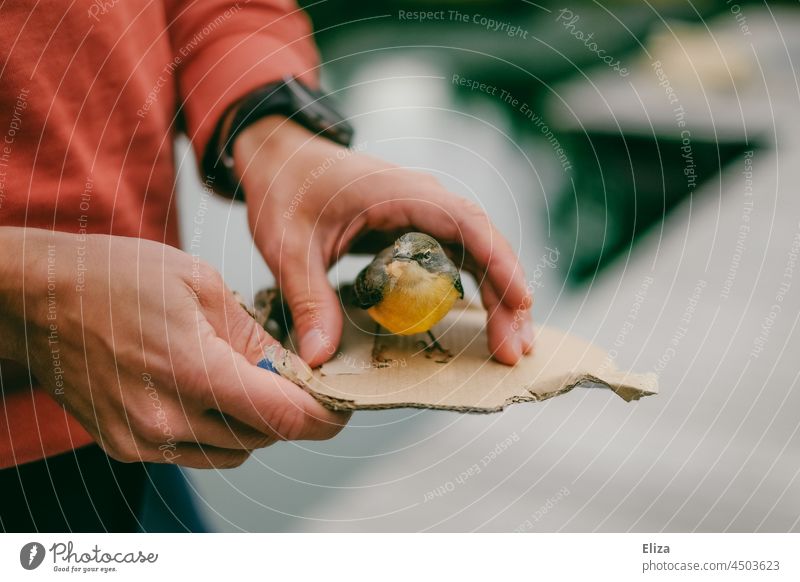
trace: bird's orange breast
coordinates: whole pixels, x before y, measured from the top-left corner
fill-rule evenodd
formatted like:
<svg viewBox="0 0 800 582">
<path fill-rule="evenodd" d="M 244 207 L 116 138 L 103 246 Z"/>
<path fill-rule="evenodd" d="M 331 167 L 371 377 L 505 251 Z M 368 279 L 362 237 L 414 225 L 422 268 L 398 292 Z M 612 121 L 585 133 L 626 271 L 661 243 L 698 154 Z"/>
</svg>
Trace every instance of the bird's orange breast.
<svg viewBox="0 0 800 582">
<path fill-rule="evenodd" d="M 391 263 L 387 269 L 391 278 L 385 289 L 382 300 L 368 310 L 369 315 L 378 323 L 392 333 L 400 335 L 410 335 L 428 331 L 448 313 L 460 296 L 451 279 L 444 275 L 431 273 L 412 263 L 399 266 Z"/>
</svg>

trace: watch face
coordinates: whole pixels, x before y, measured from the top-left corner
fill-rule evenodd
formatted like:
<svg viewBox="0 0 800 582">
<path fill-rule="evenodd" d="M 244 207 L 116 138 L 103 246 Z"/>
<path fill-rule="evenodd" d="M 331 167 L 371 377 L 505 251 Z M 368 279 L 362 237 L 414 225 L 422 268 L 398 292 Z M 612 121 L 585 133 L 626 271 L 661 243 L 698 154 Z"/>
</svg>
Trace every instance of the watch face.
<svg viewBox="0 0 800 582">
<path fill-rule="evenodd" d="M 325 97 L 320 94 L 315 95 L 292 77 L 285 79 L 285 86 L 295 100 L 294 106 L 298 115 L 316 130 L 344 145 L 348 145 L 352 138 L 353 130 L 349 123 L 334 109 L 324 102 Z"/>
</svg>

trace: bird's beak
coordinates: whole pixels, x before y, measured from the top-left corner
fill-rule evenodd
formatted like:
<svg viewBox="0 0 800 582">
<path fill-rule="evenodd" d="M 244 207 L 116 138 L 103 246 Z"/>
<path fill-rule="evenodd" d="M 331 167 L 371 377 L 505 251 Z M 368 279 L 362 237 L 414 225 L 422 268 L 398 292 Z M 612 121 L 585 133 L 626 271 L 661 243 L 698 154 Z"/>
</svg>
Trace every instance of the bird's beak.
<svg viewBox="0 0 800 582">
<path fill-rule="evenodd" d="M 394 253 L 392 258 L 396 261 L 409 262 L 412 260 L 412 256 L 407 253 L 402 252 L 398 253 Z"/>
</svg>

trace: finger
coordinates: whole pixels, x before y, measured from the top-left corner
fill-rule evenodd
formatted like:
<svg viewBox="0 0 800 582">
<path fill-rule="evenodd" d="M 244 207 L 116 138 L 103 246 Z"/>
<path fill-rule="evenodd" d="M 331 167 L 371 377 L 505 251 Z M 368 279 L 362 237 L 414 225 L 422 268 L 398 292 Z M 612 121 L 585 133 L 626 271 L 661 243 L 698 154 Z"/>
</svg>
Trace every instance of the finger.
<svg viewBox="0 0 800 582">
<path fill-rule="evenodd" d="M 326 266 L 323 262 L 322 253 L 307 241 L 302 244 L 284 244 L 278 258 L 278 283 L 291 312 L 299 344 L 299 354 L 312 368 L 320 365 L 332 357 L 335 353 L 341 337 L 343 321 L 338 297 L 328 281 Z"/>
<path fill-rule="evenodd" d="M 270 446 L 278 440 L 274 434 L 266 434 L 256 430 L 234 418 L 229 417 L 216 410 L 210 410 L 194 414 L 177 424 L 174 430 L 174 439 L 180 441 L 226 449 L 253 450 Z"/>
<path fill-rule="evenodd" d="M 207 352 L 208 380 L 214 400 L 208 405 L 264 434 L 283 440 L 320 440 L 333 437 L 342 429 L 350 416 L 328 410 L 300 387 L 276 374 L 254 366 L 220 339 L 214 337 Z"/>
<path fill-rule="evenodd" d="M 351 240 L 350 246 L 344 245 L 336 250 L 338 256 L 346 254 L 344 253 L 373 255 L 391 245 L 400 236 L 409 230 L 407 229 L 389 231 L 369 230 L 364 232 L 360 231 L 363 225 L 353 221 L 343 237 L 344 241 Z"/>
<path fill-rule="evenodd" d="M 502 339 L 511 335 L 519 336 L 522 354 L 527 354 L 532 352 L 534 344 L 534 336 L 532 318 L 530 309 L 520 306 L 511 311 L 507 305 L 499 301 L 493 287 L 486 282 L 484 276 L 473 260 L 467 260 L 464 268 L 478 281 L 484 281 L 479 287 L 483 304 L 487 311 L 489 319 L 488 329 L 493 335 L 492 345 L 498 345 Z"/>
<path fill-rule="evenodd" d="M 192 350 L 184 346 L 197 362 L 193 374 L 186 376 L 180 389 L 199 402 L 203 408 L 218 410 L 259 432 L 277 439 L 325 439 L 336 435 L 347 421 L 348 415 L 336 414 L 324 408 L 300 387 L 276 374 L 252 365 L 264 355 L 257 350 L 245 349 L 236 350 L 213 330 L 213 325 L 198 313 L 200 328 L 196 338 L 199 343 L 197 349 Z M 228 296 L 229 312 L 238 314 L 242 309 Z M 272 339 L 262 330 L 254 333 L 268 343 Z M 230 329 L 219 322 L 225 320 L 216 315 L 216 327 L 225 330 Z M 205 309 L 214 316 L 217 311 L 206 304 Z M 249 345 L 257 345 L 260 341 L 250 340 Z M 249 319 L 239 319 L 242 324 L 249 323 Z M 248 352 L 248 357 L 239 351 Z"/>
<path fill-rule="evenodd" d="M 172 463 L 195 468 L 228 468 L 241 465 L 249 456 L 251 451 L 245 450 L 230 449 L 192 443 L 184 443 L 169 439 L 158 444 L 147 442 L 128 431 L 118 430 L 112 434 L 108 434 L 105 438 L 101 435 L 97 441 L 107 454 L 115 460 L 126 463 L 141 462 Z"/>
<path fill-rule="evenodd" d="M 498 299 L 493 288 L 489 285 L 483 284 L 480 289 L 483 303 L 487 310 L 487 339 L 489 349 L 495 359 L 504 364 L 512 365 L 518 362 L 522 355 L 530 353 L 533 348 L 533 333 L 529 310 L 512 310 Z"/>
<path fill-rule="evenodd" d="M 213 409 L 197 410 L 198 402 L 185 399 L 178 393 L 175 401 L 166 396 L 163 401 L 158 396 L 158 391 L 151 392 L 158 398 L 151 397 L 137 404 L 132 403 L 120 413 L 120 426 L 109 434 L 109 447 L 122 452 L 129 451 L 134 444 L 143 443 L 145 448 L 150 448 L 182 442 L 192 442 L 199 445 L 241 450 L 251 450 L 268 446 L 279 440 L 274 434 L 261 432 L 233 418 L 228 417 Z"/>
<path fill-rule="evenodd" d="M 252 363 L 256 363 L 262 359 L 265 348 L 278 342 L 267 333 L 263 328 L 243 307 L 233 293 L 222 283 L 220 278 L 218 286 L 209 285 L 200 296 L 203 309 L 203 314 L 217 335 L 229 344 L 233 349 L 242 354 Z"/>
<path fill-rule="evenodd" d="M 497 230 L 485 212 L 478 205 L 462 200 L 460 204 L 452 204 L 452 213 L 455 220 L 460 242 L 468 254 L 474 261 L 476 268 L 486 276 L 486 281 L 480 281 L 481 285 L 487 282 L 494 288 L 495 294 L 504 304 L 513 309 L 528 309 L 532 304 L 532 298 L 525 282 L 524 272 L 515 253 L 506 239 Z"/>
<path fill-rule="evenodd" d="M 192 443 L 178 443 L 174 445 L 163 445 L 159 448 L 149 451 L 146 461 L 151 462 L 175 464 L 190 468 L 205 469 L 228 469 L 240 466 L 250 457 L 251 451 L 230 449 Z"/>
</svg>

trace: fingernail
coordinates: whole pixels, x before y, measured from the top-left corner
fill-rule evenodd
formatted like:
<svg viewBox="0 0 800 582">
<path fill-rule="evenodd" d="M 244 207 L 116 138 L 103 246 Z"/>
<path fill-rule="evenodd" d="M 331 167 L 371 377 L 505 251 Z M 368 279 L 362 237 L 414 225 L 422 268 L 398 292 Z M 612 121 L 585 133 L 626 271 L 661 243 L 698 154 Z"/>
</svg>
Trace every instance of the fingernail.
<svg viewBox="0 0 800 582">
<path fill-rule="evenodd" d="M 530 320 L 525 320 L 520 331 L 520 336 L 522 340 L 523 349 L 523 353 L 529 353 L 533 347 L 534 339 L 534 333 L 532 324 Z"/>
<path fill-rule="evenodd" d="M 312 329 L 303 336 L 300 343 L 300 351 L 303 359 L 311 365 L 315 366 L 324 362 L 332 355 L 332 351 L 330 341 L 326 339 L 321 330 L 317 329 Z"/>
<path fill-rule="evenodd" d="M 526 294 L 523 303 L 526 309 L 530 309 L 533 306 L 534 302 L 534 298 L 531 292 L 526 290 Z"/>
<path fill-rule="evenodd" d="M 524 352 L 523 340 L 519 335 L 515 336 L 512 344 L 512 348 L 514 355 L 515 360 L 519 360 L 522 356 Z"/>
</svg>

